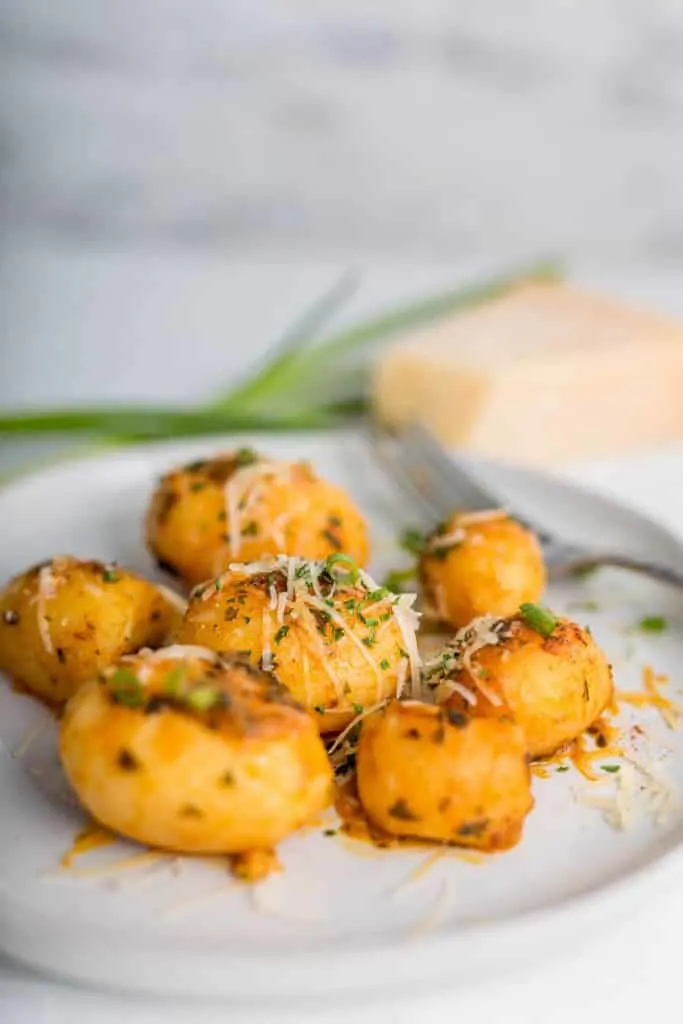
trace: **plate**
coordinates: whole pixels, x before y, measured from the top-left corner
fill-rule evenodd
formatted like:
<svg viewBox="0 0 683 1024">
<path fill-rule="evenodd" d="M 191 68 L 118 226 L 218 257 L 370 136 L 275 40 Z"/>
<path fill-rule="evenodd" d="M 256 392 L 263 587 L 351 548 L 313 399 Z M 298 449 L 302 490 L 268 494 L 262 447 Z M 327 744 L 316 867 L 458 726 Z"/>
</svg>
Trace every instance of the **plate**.
<svg viewBox="0 0 683 1024">
<path fill-rule="evenodd" d="M 125 842 L 84 854 L 68 872 L 59 864 L 85 820 L 69 793 L 57 761 L 55 725 L 41 706 L 3 686 L 0 690 L 0 807 L 3 841 L 0 845 L 0 950 L 36 968 L 91 984 L 156 992 L 253 999 L 348 994 L 400 986 L 471 984 L 572 939 L 576 941 L 663 887 L 683 869 L 679 850 L 683 829 L 676 793 L 683 790 L 683 741 L 651 707 L 625 713 L 624 721 L 641 725 L 632 753 L 648 758 L 667 779 L 667 812 L 657 824 L 647 786 L 635 794 L 634 822 L 625 832 L 610 827 L 601 809 L 584 803 L 598 793 L 610 807 L 619 778 L 606 772 L 600 785 L 587 783 L 575 769 L 534 780 L 535 809 L 529 817 L 522 843 L 513 851 L 472 863 L 463 854 L 418 848 L 384 852 L 325 831 L 335 823 L 334 812 L 280 846 L 284 872 L 253 888 L 233 882 L 221 861 L 154 855 Z M 170 466 L 234 444 L 234 438 L 143 447 L 62 465 L 17 482 L 0 493 L 0 530 L 6 541 L 0 559 L 0 578 L 5 579 L 27 565 L 57 553 L 113 559 L 154 577 L 156 572 L 141 540 L 143 512 L 157 476 Z M 682 600 L 679 594 L 627 574 L 604 570 L 593 578 L 549 588 L 548 603 L 588 624 L 613 661 L 618 687 L 639 690 L 645 664 L 671 677 L 667 693 L 676 701 L 676 674 L 683 661 Z M 683 568 L 683 545 L 677 536 L 631 509 L 548 474 L 480 466 L 503 500 L 573 539 L 612 545 Z M 373 574 L 379 578 L 398 563 L 395 535 L 417 515 L 382 474 L 360 434 L 262 436 L 257 445 L 277 457 L 310 458 L 323 475 L 347 487 L 368 517 L 374 540 Z M 633 627 L 645 615 L 666 615 L 672 627 L 660 635 L 647 635 Z"/>
</svg>

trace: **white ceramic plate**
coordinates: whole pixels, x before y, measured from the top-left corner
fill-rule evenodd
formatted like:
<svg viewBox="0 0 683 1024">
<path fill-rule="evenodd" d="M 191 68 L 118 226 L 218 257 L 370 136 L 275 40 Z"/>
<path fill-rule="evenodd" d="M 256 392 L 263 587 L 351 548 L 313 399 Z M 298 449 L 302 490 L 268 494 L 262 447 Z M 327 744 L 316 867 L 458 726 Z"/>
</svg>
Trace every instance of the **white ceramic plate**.
<svg viewBox="0 0 683 1024">
<path fill-rule="evenodd" d="M 616 833 L 597 810 L 576 801 L 575 792 L 597 792 L 573 770 L 534 781 L 536 804 L 518 848 L 475 865 L 448 853 L 428 870 L 413 874 L 430 854 L 425 850 L 380 851 L 323 833 L 335 816 L 281 844 L 284 872 L 253 890 L 235 884 L 220 864 L 167 857 L 140 859 L 141 850 L 123 842 L 79 859 L 77 874 L 59 870 L 59 862 L 85 818 L 71 800 L 56 759 L 54 726 L 40 706 L 2 686 L 0 692 L 0 949 L 34 967 L 91 983 L 169 993 L 281 998 L 434 983 L 467 984 L 511 966 L 516 960 L 583 934 L 682 870 L 677 848 L 683 836 L 683 815 L 676 810 L 659 827 L 649 817 L 644 793 L 632 829 Z M 0 493 L 1 579 L 56 552 L 113 559 L 154 576 L 141 536 L 143 512 L 157 474 L 171 465 L 232 444 L 225 440 L 148 447 L 60 466 L 12 485 Z M 547 602 L 589 623 L 613 661 L 619 687 L 639 688 L 643 664 L 670 675 L 673 699 L 683 659 L 683 597 L 637 577 L 605 571 L 593 579 L 551 589 Z M 675 536 L 629 509 L 546 475 L 487 468 L 492 481 L 512 505 L 575 539 L 614 545 L 683 568 L 683 547 Z M 368 515 L 375 541 L 375 576 L 397 565 L 396 533 L 416 516 L 382 474 L 359 436 L 263 437 L 258 445 L 277 456 L 310 458 L 323 474 L 347 487 Z M 668 731 L 653 710 L 644 710 L 623 719 L 642 722 L 651 754 L 662 755 L 667 777 L 683 794 L 683 744 L 677 731 Z M 666 634 L 648 637 L 630 628 L 644 615 L 665 614 L 672 625 Z M 21 757 L 12 756 L 36 724 L 48 724 Z M 611 793 L 618 777 L 606 774 L 600 793 Z M 121 868 L 108 873 L 105 866 L 123 861 Z"/>
</svg>

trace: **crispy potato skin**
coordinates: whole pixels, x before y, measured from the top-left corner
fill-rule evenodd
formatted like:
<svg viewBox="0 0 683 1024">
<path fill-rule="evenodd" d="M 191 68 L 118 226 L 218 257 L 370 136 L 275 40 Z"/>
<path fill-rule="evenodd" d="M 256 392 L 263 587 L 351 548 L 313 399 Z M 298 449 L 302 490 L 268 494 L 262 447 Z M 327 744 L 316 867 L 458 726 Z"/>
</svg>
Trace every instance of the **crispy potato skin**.
<svg viewBox="0 0 683 1024">
<path fill-rule="evenodd" d="M 321 732 L 334 732 L 344 727 L 357 713 L 354 705 L 368 706 L 395 694 L 399 675 L 408 669 L 402 652 L 404 641 L 388 600 L 377 602 L 366 612 L 375 622 L 383 615 L 388 618 L 375 627 L 375 641 L 368 647 L 362 641 L 370 638 L 371 631 L 344 602 L 364 599 L 367 593 L 353 586 L 338 586 L 332 611 L 343 621 L 343 627 L 323 618 L 300 598 L 288 604 L 281 622 L 272 606 L 267 575 L 245 576 L 237 570 L 229 570 L 218 578 L 218 591 L 215 584 L 202 593 L 191 597 L 186 615 L 178 635 L 179 643 L 201 645 L 220 652 L 241 652 L 256 666 L 261 666 L 266 639 L 272 652 L 275 675 L 301 704 L 315 714 Z M 334 635 L 337 628 L 344 628 L 344 636 Z M 285 583 L 281 578 L 278 583 L 281 590 Z M 323 606 L 323 616 L 329 611 Z"/>
<path fill-rule="evenodd" d="M 395 702 L 364 720 L 357 753 L 357 783 L 360 800 L 371 821 L 390 834 L 447 842 L 488 851 L 508 849 L 520 840 L 525 817 L 533 805 L 523 731 L 509 719 L 475 718 L 413 701 Z"/>
<path fill-rule="evenodd" d="M 289 554 L 314 559 L 323 559 L 337 551 L 345 551 L 362 567 L 369 557 L 368 532 L 363 518 L 344 490 L 318 478 L 306 463 L 290 463 L 288 474 L 260 478 L 257 497 L 239 517 L 239 544 L 237 550 L 231 549 L 226 510 L 226 485 L 236 472 L 254 468 L 240 466 L 236 452 L 180 468 L 165 475 L 154 493 L 146 518 L 146 535 L 148 548 L 161 566 L 193 586 L 213 577 L 226 568 L 231 561 L 252 561 L 271 554 Z"/>
<path fill-rule="evenodd" d="M 477 716 L 499 716 L 503 710 L 511 713 L 524 731 L 529 757 L 534 758 L 550 755 L 575 738 L 593 723 L 611 700 L 613 689 L 612 672 L 605 656 L 588 632 L 572 621 L 561 619 L 550 637 L 546 639 L 520 619 L 511 619 L 509 625 L 510 637 L 498 645 L 483 648 L 472 657 L 473 673 L 463 669 L 455 678 L 476 693 L 478 703 L 470 710 Z M 497 694 L 504 704 L 495 708 L 482 692 L 479 679 L 486 690 Z M 447 702 L 448 706 L 462 710 L 464 702 L 460 695 L 454 693 Z"/>
<path fill-rule="evenodd" d="M 236 853 L 269 848 L 329 804 L 333 777 L 320 736 L 311 717 L 297 706 L 272 677 L 240 664 L 217 664 L 188 655 L 183 662 L 139 656 L 118 663 L 145 679 L 146 707 L 130 707 L 114 702 L 108 682 L 91 680 L 69 701 L 61 726 L 60 755 L 67 777 L 85 808 L 102 824 L 141 843 L 181 852 L 204 854 Z M 199 713 L 164 701 L 166 677 L 183 663 L 188 683 L 206 682 L 226 693 L 226 706 Z"/>
<path fill-rule="evenodd" d="M 42 603 L 39 599 L 41 566 L 36 566 L 11 580 L 0 593 L 0 670 L 21 687 L 51 704 L 61 704 L 81 685 L 119 657 L 143 646 L 158 647 L 177 628 L 181 614 L 155 585 L 118 567 L 114 570 L 115 579 L 107 583 L 107 567 L 102 563 L 61 556 L 47 563 L 53 596 L 44 597 L 44 624 L 48 631 L 51 650 L 47 650 L 39 629 Z"/>
<path fill-rule="evenodd" d="M 492 519 L 461 525 L 458 513 L 440 527 L 447 535 L 462 529 L 463 539 L 450 550 L 422 555 L 419 569 L 422 586 L 427 601 L 441 620 L 457 628 L 484 614 L 504 615 L 513 615 L 523 602 L 537 602 L 545 588 L 546 576 L 541 550 L 535 535 L 515 521 L 504 515 Z M 432 543 L 439 538 L 432 534 Z"/>
</svg>

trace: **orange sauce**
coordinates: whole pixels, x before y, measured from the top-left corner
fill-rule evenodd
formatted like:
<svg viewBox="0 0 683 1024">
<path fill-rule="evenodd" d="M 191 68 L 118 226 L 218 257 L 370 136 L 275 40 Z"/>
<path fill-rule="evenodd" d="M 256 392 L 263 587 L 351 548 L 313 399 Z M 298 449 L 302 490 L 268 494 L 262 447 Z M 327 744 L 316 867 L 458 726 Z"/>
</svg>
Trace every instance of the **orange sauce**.
<svg viewBox="0 0 683 1024">
<path fill-rule="evenodd" d="M 241 880 L 251 884 L 263 881 L 273 874 L 281 872 L 282 867 L 275 850 L 271 849 L 247 851 L 229 856 L 228 861 L 232 873 Z"/>
<path fill-rule="evenodd" d="M 672 701 L 661 692 L 660 687 L 669 684 L 669 677 L 663 674 L 656 674 L 650 665 L 643 668 L 643 691 L 616 691 L 616 695 L 621 702 L 638 707 L 652 707 L 658 710 L 667 725 L 673 729 L 677 727 L 680 719 L 683 715 L 683 706 Z"/>
<path fill-rule="evenodd" d="M 111 845 L 117 841 L 117 837 L 113 833 L 94 822 L 91 822 L 75 836 L 72 846 L 61 858 L 60 865 L 64 868 L 70 868 L 75 860 L 93 850 Z"/>
<path fill-rule="evenodd" d="M 621 741 L 622 735 L 620 729 L 603 716 L 594 722 L 586 732 L 552 755 L 530 765 L 533 775 L 542 778 L 548 778 L 556 772 L 550 771 L 554 765 L 566 765 L 568 760 L 589 781 L 597 781 L 603 776 L 596 774 L 592 763 L 597 759 L 609 759 L 623 756 Z"/>
</svg>

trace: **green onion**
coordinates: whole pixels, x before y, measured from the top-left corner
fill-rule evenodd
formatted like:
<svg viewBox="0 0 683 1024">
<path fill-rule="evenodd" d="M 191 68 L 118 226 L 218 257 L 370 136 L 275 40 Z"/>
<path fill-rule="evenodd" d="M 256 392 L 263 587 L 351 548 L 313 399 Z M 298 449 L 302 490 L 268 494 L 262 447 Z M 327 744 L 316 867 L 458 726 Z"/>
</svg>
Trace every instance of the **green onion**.
<svg viewBox="0 0 683 1024">
<path fill-rule="evenodd" d="M 184 665 L 178 665 L 168 671 L 165 677 L 163 687 L 166 694 L 173 697 L 179 697 L 182 691 L 186 675 L 186 669 Z"/>
<path fill-rule="evenodd" d="M 356 563 L 350 556 L 343 553 L 334 553 L 325 560 L 324 567 L 325 571 L 331 576 L 340 582 L 354 584 L 358 581 L 360 573 L 359 569 Z M 337 566 L 347 567 L 345 571 L 343 567 L 341 572 L 336 569 Z"/>
<path fill-rule="evenodd" d="M 350 292 L 350 280 L 344 279 L 289 331 L 268 363 L 235 388 L 200 407 L 101 406 L 9 413 L 0 416 L 0 434 L 15 437 L 33 434 L 90 434 L 119 443 L 153 439 L 242 431 L 325 428 L 338 426 L 357 418 L 368 409 L 368 374 L 362 366 L 349 366 L 349 357 L 403 330 L 436 321 L 446 315 L 493 299 L 525 280 L 549 280 L 558 276 L 556 267 L 542 263 L 512 275 L 492 278 L 478 285 L 448 289 L 407 304 L 321 338 L 319 330 Z M 310 394 L 316 394 L 316 405 L 310 405 Z"/>
<path fill-rule="evenodd" d="M 145 702 L 144 690 L 141 682 L 137 675 L 130 669 L 120 668 L 107 678 L 107 683 L 113 698 L 115 702 L 132 708 L 141 707 Z"/>
<path fill-rule="evenodd" d="M 117 573 L 114 569 L 106 568 L 103 573 L 103 581 L 107 583 L 113 583 L 118 581 L 119 577 Z"/>
<path fill-rule="evenodd" d="M 620 765 L 616 764 L 604 764 L 600 766 L 602 770 L 609 773 L 616 773 L 620 771 Z"/>
<path fill-rule="evenodd" d="M 640 631 L 648 633 L 662 633 L 667 631 L 669 624 L 667 619 L 660 615 L 642 617 L 636 626 Z"/>
<path fill-rule="evenodd" d="M 402 531 L 399 541 L 401 547 L 412 555 L 419 556 L 425 552 L 427 546 L 427 542 L 424 533 L 414 528 L 408 528 Z"/>
<path fill-rule="evenodd" d="M 384 582 L 386 588 L 394 594 L 401 591 L 404 583 L 414 580 L 416 576 L 416 568 L 412 567 L 407 569 L 390 571 L 387 575 Z"/>
<path fill-rule="evenodd" d="M 221 700 L 222 694 L 220 690 L 213 686 L 206 684 L 198 684 L 183 697 L 185 703 L 193 710 L 201 712 L 209 710 L 218 704 Z"/>
<path fill-rule="evenodd" d="M 552 635 L 558 623 L 557 619 L 551 611 L 539 605 L 531 603 L 523 603 L 520 607 L 520 614 L 527 625 L 536 632 L 546 639 Z"/>
</svg>

